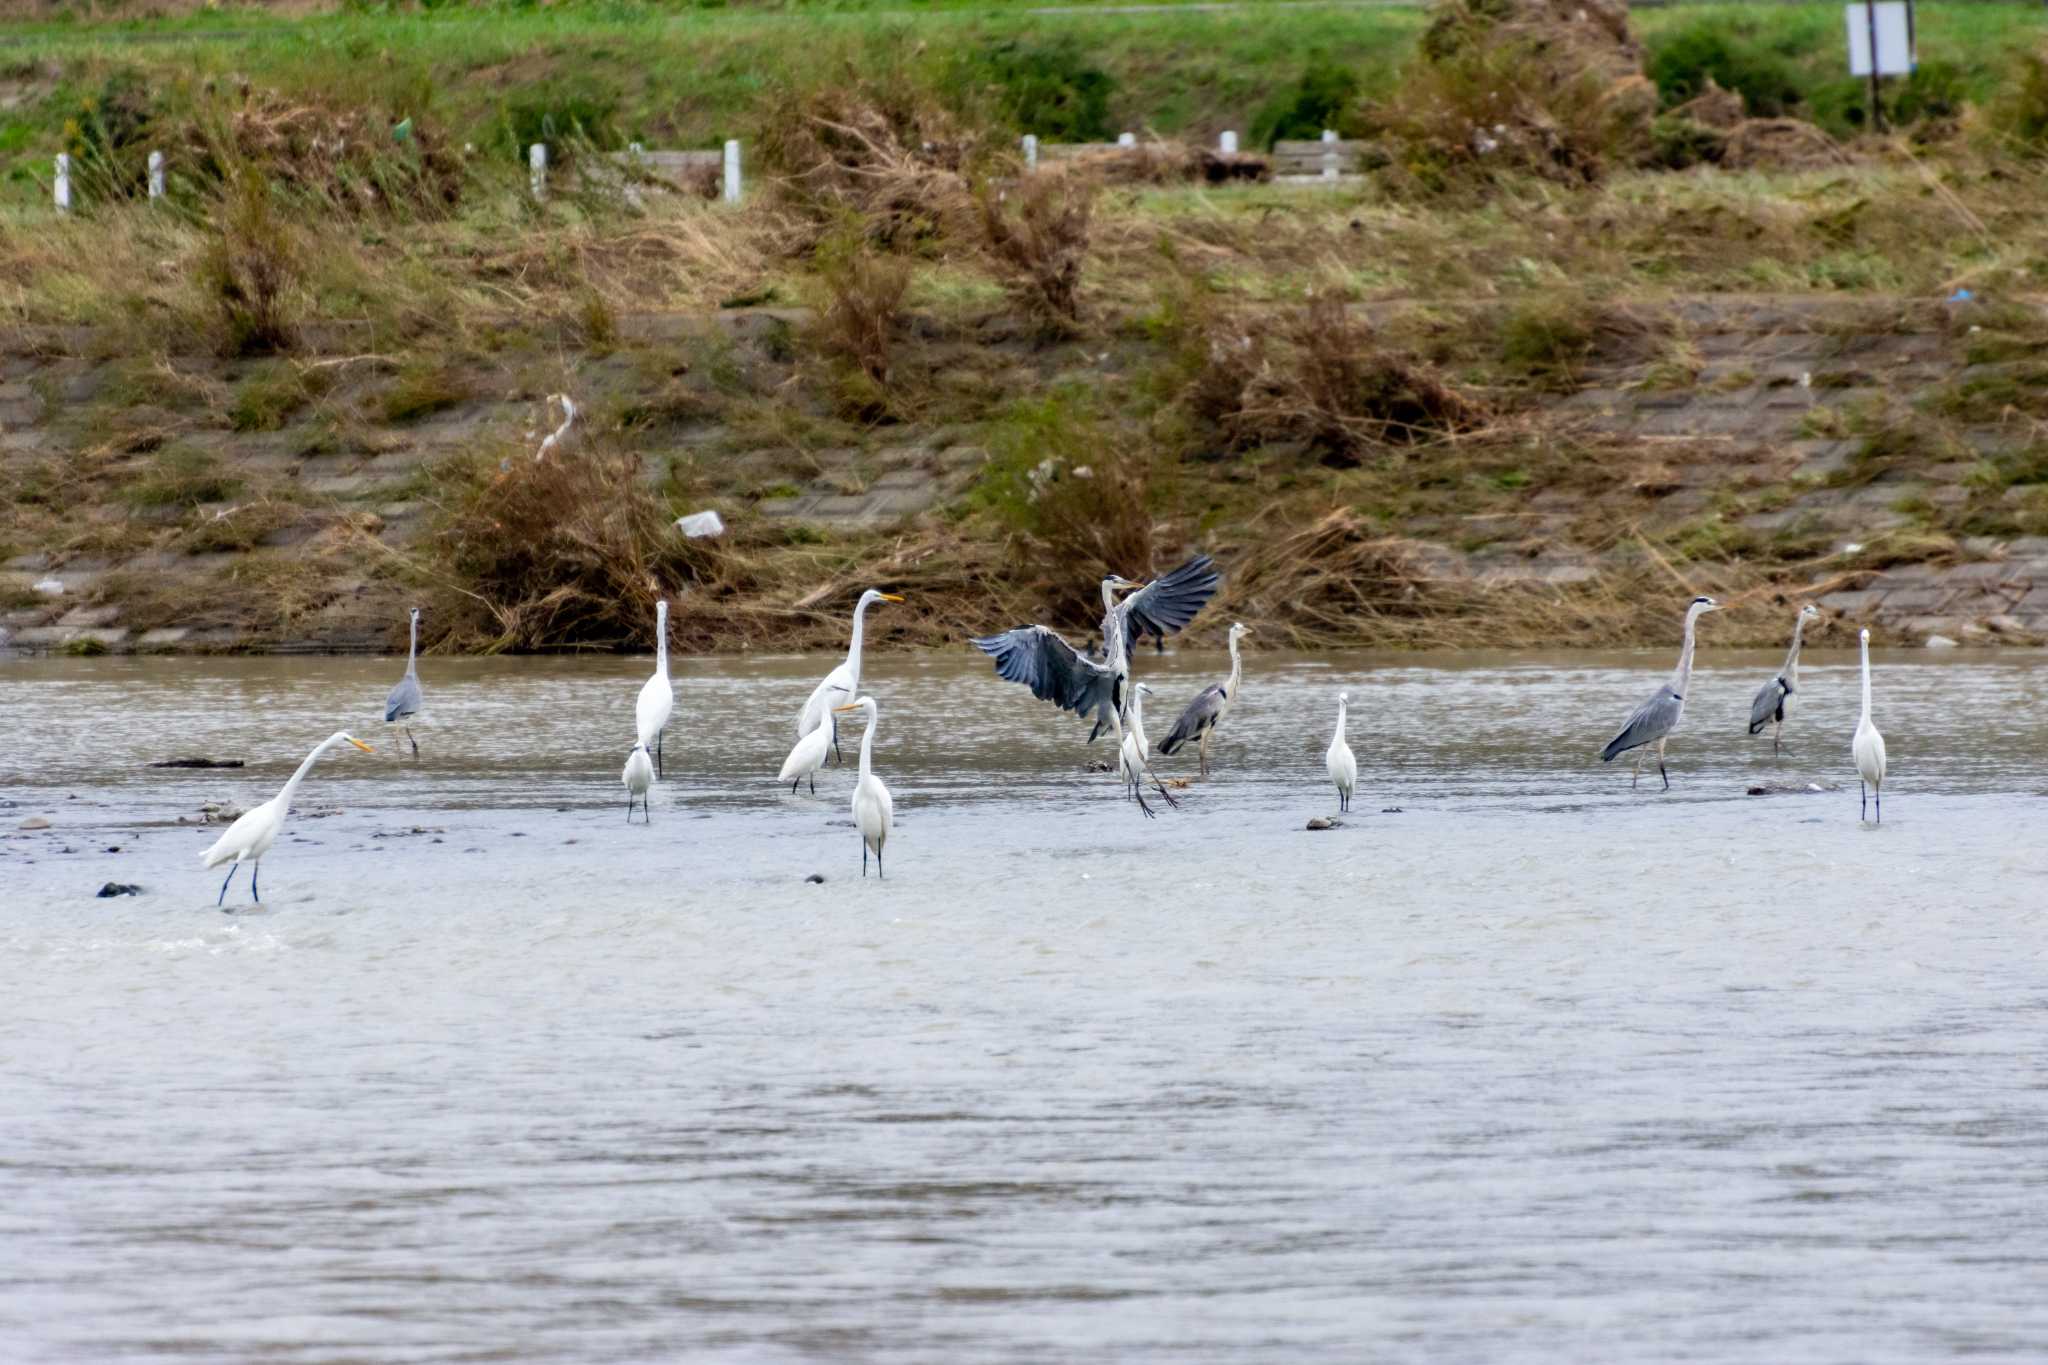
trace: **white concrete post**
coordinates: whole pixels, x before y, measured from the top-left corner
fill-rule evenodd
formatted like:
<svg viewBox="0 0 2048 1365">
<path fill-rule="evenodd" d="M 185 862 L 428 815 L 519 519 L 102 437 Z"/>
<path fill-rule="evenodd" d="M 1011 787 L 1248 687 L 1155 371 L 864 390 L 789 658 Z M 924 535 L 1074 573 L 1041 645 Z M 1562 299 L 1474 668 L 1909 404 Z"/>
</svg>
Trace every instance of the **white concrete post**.
<svg viewBox="0 0 2048 1365">
<path fill-rule="evenodd" d="M 1022 138 L 1022 149 L 1025 168 L 1027 172 L 1036 170 L 1038 165 L 1039 151 L 1039 144 L 1037 136 L 1032 134 L 1025 134 Z"/>
<path fill-rule="evenodd" d="M 1239 150 L 1238 135 L 1235 130 L 1225 130 L 1219 136 L 1219 151 L 1224 156 L 1236 156 Z"/>
<path fill-rule="evenodd" d="M 530 190 L 533 198 L 537 201 L 544 201 L 546 194 L 547 149 L 545 143 L 535 143 L 530 146 L 528 155 L 529 167 Z"/>
<path fill-rule="evenodd" d="M 166 187 L 165 157 L 161 151 L 153 151 L 148 154 L 147 166 L 148 170 L 147 195 L 150 200 L 164 198 Z"/>
<path fill-rule="evenodd" d="M 636 141 L 629 143 L 629 157 L 636 168 L 644 163 L 644 147 L 642 143 Z"/>
<path fill-rule="evenodd" d="M 1337 131 L 1330 129 L 1324 129 L 1321 136 L 1325 149 L 1322 156 L 1322 178 L 1329 180 L 1337 179 L 1339 172 L 1339 160 L 1335 145 L 1338 140 Z"/>
<path fill-rule="evenodd" d="M 729 204 L 737 204 L 741 201 L 742 187 L 741 145 L 737 138 L 725 141 L 722 183 L 722 199 Z"/>
<path fill-rule="evenodd" d="M 72 196 L 70 176 L 71 168 L 71 159 L 68 154 L 58 153 L 55 160 L 54 202 L 58 212 L 69 213 L 72 207 Z"/>
<path fill-rule="evenodd" d="M 1127 131 L 1119 134 L 1117 144 L 1121 147 L 1134 147 L 1136 143 L 1136 135 L 1132 132 Z"/>
</svg>

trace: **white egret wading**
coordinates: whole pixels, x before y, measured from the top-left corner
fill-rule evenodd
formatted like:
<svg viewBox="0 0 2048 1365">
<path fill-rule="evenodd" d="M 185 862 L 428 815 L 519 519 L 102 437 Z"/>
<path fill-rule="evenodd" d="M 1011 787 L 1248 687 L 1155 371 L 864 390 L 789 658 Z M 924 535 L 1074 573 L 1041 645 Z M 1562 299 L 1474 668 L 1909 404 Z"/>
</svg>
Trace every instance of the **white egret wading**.
<svg viewBox="0 0 2048 1365">
<path fill-rule="evenodd" d="M 1210 749 L 1215 730 L 1229 712 L 1238 696 L 1242 678 L 1241 637 L 1254 631 L 1241 623 L 1233 623 L 1228 638 L 1231 667 L 1228 677 L 1222 682 L 1205 689 L 1189 704 L 1159 747 L 1161 753 L 1171 755 L 1191 738 L 1198 740 L 1199 772 L 1204 778 L 1210 774 Z"/>
<path fill-rule="evenodd" d="M 862 593 L 854 608 L 850 644 L 846 660 L 834 668 L 814 689 L 807 700 L 798 720 L 797 735 L 800 742 L 821 727 L 829 728 L 831 748 L 838 748 L 835 708 L 843 709 L 858 695 L 861 679 L 865 613 L 876 602 L 902 603 L 903 597 L 873 589 Z M 784 768 L 797 759 L 797 751 L 793 750 Z"/>
<path fill-rule="evenodd" d="M 329 749 L 346 742 L 367 754 L 375 750 L 343 731 L 338 731 L 313 749 L 274 798 L 242 814 L 201 857 L 204 867 L 210 869 L 228 861 L 234 863 L 217 899 L 217 907 L 224 904 L 224 897 L 236 871 L 245 862 L 251 865 L 251 902 L 260 903 L 257 864 L 275 842 L 283 826 L 294 793 L 322 755 Z"/>
<path fill-rule="evenodd" d="M 1348 812 L 1357 782 L 1357 762 L 1346 738 L 1348 694 L 1340 692 L 1337 701 L 1337 717 L 1335 734 L 1326 754 L 1326 770 L 1337 791 L 1340 802 L 1340 812 Z"/>
<path fill-rule="evenodd" d="M 1100 580 L 1105 614 L 1101 626 L 1103 656 L 1099 661 L 1077 651 L 1047 625 L 1026 625 L 994 636 L 974 638 L 971 643 L 991 657 L 999 677 L 1028 686 L 1036 697 L 1095 720 L 1088 741 L 1110 729 L 1121 752 L 1130 700 L 1130 667 L 1137 639 L 1148 633 L 1160 639 L 1187 626 L 1215 592 L 1221 580 L 1209 556 L 1197 556 L 1159 579 L 1141 586 L 1114 573 Z M 1177 804 L 1149 769 L 1149 761 L 1141 754 L 1146 774 L 1169 805 Z M 1155 814 L 1139 792 L 1139 806 L 1148 817 Z M 1120 602 L 1117 592 L 1129 592 Z"/>
<path fill-rule="evenodd" d="M 1861 712 L 1852 743 L 1852 753 L 1858 773 L 1862 802 L 1861 818 L 1869 818 L 1871 804 L 1875 803 L 1877 823 L 1882 823 L 1881 789 L 1886 773 L 1887 759 L 1885 743 L 1872 718 L 1872 689 L 1869 648 L 1870 632 L 1866 629 L 1859 634 L 1861 658 Z"/>
<path fill-rule="evenodd" d="M 674 696 L 669 674 L 667 636 L 668 604 L 663 600 L 657 603 L 657 663 L 655 673 L 643 684 L 636 701 L 637 744 L 653 751 L 657 775 L 663 774 L 661 741 L 663 733 L 673 710 Z"/>
<path fill-rule="evenodd" d="M 622 771 L 622 782 L 628 793 L 627 817 L 629 824 L 636 796 L 642 804 L 643 822 L 651 823 L 651 814 L 648 807 L 648 794 L 654 779 L 654 768 L 645 745 L 636 745 L 630 753 Z"/>
<path fill-rule="evenodd" d="M 387 697 L 384 720 L 387 725 L 399 724 L 411 746 L 414 757 L 418 757 L 419 747 L 411 732 L 409 722 L 422 710 L 423 698 L 416 670 L 417 643 L 421 611 L 417 606 L 410 609 L 410 643 L 405 674 L 392 688 Z"/>
<path fill-rule="evenodd" d="M 851 801 L 852 814 L 863 841 L 863 876 L 866 876 L 868 851 L 874 852 L 877 877 L 884 877 L 883 852 L 893 821 L 893 801 L 885 784 L 872 772 L 872 750 L 878 723 L 878 707 L 872 697 L 863 697 L 854 703 L 834 708 L 838 714 L 863 709 L 866 713 L 866 729 L 861 742 L 858 777 Z"/>
<path fill-rule="evenodd" d="M 537 463 L 543 461 L 551 453 L 563 453 L 579 411 L 573 400 L 565 394 L 549 394 L 546 398 L 546 408 L 550 416 L 558 403 L 564 413 L 562 423 L 541 442 L 535 458 Z"/>
<path fill-rule="evenodd" d="M 1135 684 L 1132 689 L 1127 729 L 1123 737 L 1119 752 L 1119 771 L 1129 794 L 1135 799 L 1140 793 L 1145 770 L 1144 757 L 1149 746 L 1144 732 L 1142 715 L 1143 699 L 1153 693 L 1153 689 L 1144 684 Z"/>
<path fill-rule="evenodd" d="M 1668 791 L 1670 784 L 1664 761 L 1666 742 L 1682 719 L 1693 664 L 1698 618 L 1722 605 L 1708 596 L 1695 597 L 1686 612 L 1681 654 L 1671 679 L 1635 709 L 1619 733 L 1603 748 L 1600 756 L 1604 763 L 1632 749 L 1637 751 L 1632 789 L 1638 784 L 1643 755 L 1649 745 L 1655 744 L 1658 770 Z"/>
<path fill-rule="evenodd" d="M 1753 700 L 1748 731 L 1751 736 L 1758 735 L 1766 724 L 1774 724 L 1773 753 L 1780 753 L 1782 729 L 1791 699 L 1798 687 L 1798 666 L 1804 628 L 1809 621 L 1817 621 L 1822 614 L 1817 606 L 1808 603 L 1797 614 L 1788 654 L 1781 670 L 1760 689 Z"/>
<path fill-rule="evenodd" d="M 815 795 L 815 774 L 826 765 L 836 741 L 837 730 L 836 715 L 831 715 L 829 724 L 820 724 L 798 740 L 786 757 L 778 775 L 778 782 L 789 782 L 792 795 L 800 784 L 809 781 L 811 794 Z"/>
</svg>

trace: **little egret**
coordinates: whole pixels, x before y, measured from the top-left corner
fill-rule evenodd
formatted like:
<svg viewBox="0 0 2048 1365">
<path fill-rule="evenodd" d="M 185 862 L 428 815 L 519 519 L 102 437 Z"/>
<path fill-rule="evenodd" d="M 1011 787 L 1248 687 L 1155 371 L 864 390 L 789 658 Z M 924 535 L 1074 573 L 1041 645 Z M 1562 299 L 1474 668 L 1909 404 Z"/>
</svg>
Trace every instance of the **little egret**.
<svg viewBox="0 0 2048 1365">
<path fill-rule="evenodd" d="M 1149 746 L 1143 728 L 1142 705 L 1145 697 L 1153 694 L 1153 689 L 1147 684 L 1136 684 L 1132 691 L 1127 728 L 1119 752 L 1119 772 L 1130 794 L 1135 798 L 1141 788 L 1145 770 L 1143 759 Z"/>
<path fill-rule="evenodd" d="M 657 603 L 657 664 L 654 674 L 643 684 L 636 701 L 637 743 L 653 750 L 657 774 L 663 774 L 661 741 L 663 732 L 673 710 L 674 696 L 669 674 L 667 640 L 668 603 L 663 599 Z"/>
<path fill-rule="evenodd" d="M 1620 732 L 1604 747 L 1600 755 L 1603 762 L 1609 762 L 1624 751 L 1637 750 L 1632 791 L 1638 783 L 1644 748 L 1655 743 L 1659 771 L 1667 791 L 1670 784 L 1664 761 L 1666 741 L 1681 721 L 1694 658 L 1697 620 L 1704 614 L 1721 608 L 1711 597 L 1699 596 L 1690 603 L 1685 619 L 1681 653 L 1672 678 L 1635 709 Z"/>
<path fill-rule="evenodd" d="M 1805 624 L 1820 619 L 1821 613 L 1817 606 L 1808 603 L 1797 614 L 1788 654 L 1780 672 L 1762 687 L 1753 700 L 1748 733 L 1753 736 L 1759 734 L 1766 723 L 1774 725 L 1773 753 L 1779 753 L 1783 726 L 1790 700 L 1798 686 L 1798 664 Z"/>
<path fill-rule="evenodd" d="M 836 720 L 832 710 L 858 694 L 861 678 L 865 612 L 876 602 L 902 603 L 903 597 L 870 588 L 860 596 L 853 611 L 851 640 L 846 660 L 837 666 L 814 688 L 801 712 L 797 727 L 798 737 L 800 741 L 822 726 L 830 726 L 832 748 L 837 749 Z"/>
<path fill-rule="evenodd" d="M 421 611 L 417 606 L 410 609 L 410 628 L 411 640 L 405 674 L 388 693 L 384 718 L 386 725 L 399 724 L 411 745 L 413 755 L 417 759 L 419 747 L 407 723 L 420 712 L 423 702 L 422 693 L 416 670 L 417 641 Z"/>
<path fill-rule="evenodd" d="M 651 814 L 648 807 L 648 794 L 654 778 L 653 764 L 644 745 L 636 745 L 630 753 L 622 771 L 622 782 L 628 792 L 628 805 L 627 814 L 629 824 L 634 801 L 637 796 L 642 806 L 644 822 L 651 823 Z"/>
<path fill-rule="evenodd" d="M 560 426 L 543 439 L 535 457 L 537 463 L 542 461 L 552 452 L 560 453 L 566 450 L 566 443 L 579 413 L 577 406 L 567 394 L 548 394 L 545 405 L 550 416 L 556 403 L 561 406 L 564 416 Z"/>
<path fill-rule="evenodd" d="M 1209 757 L 1213 734 L 1237 699 L 1242 679 L 1241 637 L 1252 632 L 1252 628 L 1235 622 L 1230 629 L 1228 641 L 1232 669 L 1225 680 L 1202 691 L 1187 707 L 1159 747 L 1161 753 L 1171 755 L 1190 739 L 1198 740 L 1199 774 L 1206 778 L 1210 771 Z"/>
<path fill-rule="evenodd" d="M 1350 802 L 1355 791 L 1357 776 L 1357 762 L 1346 738 L 1348 693 L 1340 692 L 1337 701 L 1337 718 L 1335 734 L 1326 754 L 1326 768 L 1340 798 L 1340 812 L 1348 812 Z"/>
<path fill-rule="evenodd" d="M 872 771 L 872 749 L 878 722 L 878 707 L 872 697 L 862 697 L 854 703 L 833 708 L 838 713 L 866 710 L 866 729 L 861 743 L 859 772 L 851 803 L 852 814 L 863 841 L 863 876 L 866 876 L 867 853 L 871 848 L 874 853 L 878 878 L 884 877 L 882 855 L 893 820 L 893 802 L 887 787 Z"/>
<path fill-rule="evenodd" d="M 343 731 L 338 731 L 313 749 L 274 798 L 242 814 L 201 857 L 204 868 L 211 869 L 230 860 L 234 863 L 217 899 L 217 907 L 224 904 L 224 896 L 239 866 L 245 862 L 251 865 L 252 902 L 260 903 L 257 874 L 259 861 L 275 842 L 281 830 L 295 791 L 326 750 L 347 742 L 367 754 L 375 750 Z"/>
<path fill-rule="evenodd" d="M 1878 824 L 1882 819 L 1881 789 L 1886 773 L 1887 760 L 1885 743 L 1872 718 L 1872 691 L 1869 648 L 1870 632 L 1865 628 L 1859 634 L 1861 657 L 1861 712 L 1852 743 L 1852 753 L 1859 776 L 1859 788 L 1862 795 L 1862 818 L 1867 818 L 1874 799 Z"/>
</svg>

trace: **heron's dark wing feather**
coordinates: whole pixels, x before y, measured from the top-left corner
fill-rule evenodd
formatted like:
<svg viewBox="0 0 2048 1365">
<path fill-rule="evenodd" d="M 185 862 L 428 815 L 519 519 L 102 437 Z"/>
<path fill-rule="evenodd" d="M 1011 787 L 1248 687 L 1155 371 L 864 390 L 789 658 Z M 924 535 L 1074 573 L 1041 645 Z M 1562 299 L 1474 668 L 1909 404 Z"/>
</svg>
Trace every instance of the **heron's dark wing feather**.
<svg viewBox="0 0 2048 1365">
<path fill-rule="evenodd" d="M 1166 737 L 1158 743 L 1160 753 L 1171 755 L 1183 744 L 1198 737 L 1202 730 L 1214 724 L 1225 703 L 1225 691 L 1220 683 L 1205 689 L 1194 698 L 1182 713 Z"/>
<path fill-rule="evenodd" d="M 1619 754 L 1656 741 L 1669 734 L 1682 711 L 1682 699 L 1666 685 L 1638 707 L 1618 734 L 1606 744 L 1601 754 L 1602 761 L 1611 761 Z"/>
<path fill-rule="evenodd" d="M 409 673 L 393 686 L 387 698 L 385 718 L 387 724 L 415 714 L 420 710 L 422 699 L 421 689 L 417 677 Z"/>
<path fill-rule="evenodd" d="M 1200 555 L 1123 598 L 1116 609 L 1123 612 L 1129 625 L 1123 633 L 1127 665 L 1139 639 L 1148 634 L 1161 638 L 1184 629 L 1213 596 L 1221 581 L 1210 556 Z"/>
<path fill-rule="evenodd" d="M 1774 719 L 1782 719 L 1784 698 L 1790 691 L 1782 677 L 1774 677 L 1761 688 L 1754 698 L 1751 711 L 1748 733 L 1754 735 Z"/>
<path fill-rule="evenodd" d="M 1023 626 L 995 636 L 975 638 L 970 642 L 992 657 L 996 671 L 1003 679 L 1029 686 L 1034 696 L 1083 715 L 1096 712 L 1098 732 L 1105 721 L 1106 708 L 1112 705 L 1115 677 L 1113 670 L 1078 653 L 1056 633 L 1043 625 Z"/>
</svg>

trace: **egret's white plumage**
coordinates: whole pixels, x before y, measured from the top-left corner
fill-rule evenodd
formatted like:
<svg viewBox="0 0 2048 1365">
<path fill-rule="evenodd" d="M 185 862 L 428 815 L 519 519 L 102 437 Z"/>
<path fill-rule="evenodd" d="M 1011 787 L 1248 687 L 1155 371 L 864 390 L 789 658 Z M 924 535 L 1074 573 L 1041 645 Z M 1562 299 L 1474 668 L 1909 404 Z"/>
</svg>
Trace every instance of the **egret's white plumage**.
<svg viewBox="0 0 2048 1365">
<path fill-rule="evenodd" d="M 1127 787 L 1134 798 L 1139 795 L 1147 771 L 1145 760 L 1149 746 L 1143 727 L 1143 698 L 1154 693 L 1148 685 L 1140 683 L 1133 686 L 1126 727 L 1119 753 L 1119 771 Z"/>
<path fill-rule="evenodd" d="M 289 810 L 292 796 L 318 760 L 327 750 L 343 743 L 351 744 L 364 752 L 375 752 L 372 748 L 342 731 L 337 731 L 311 751 L 276 796 L 242 814 L 201 856 L 204 867 L 210 869 L 231 861 L 235 864 L 223 885 L 216 905 L 224 904 L 224 897 L 236 869 L 245 862 L 252 865 L 252 901 L 259 901 L 256 865 L 277 839 Z"/>
<path fill-rule="evenodd" d="M 668 604 L 663 599 L 657 603 L 657 662 L 654 674 L 643 684 L 636 701 L 636 728 L 638 745 L 653 750 L 657 772 L 662 772 L 661 751 L 662 734 L 673 710 L 674 698 L 668 667 L 667 632 Z"/>
<path fill-rule="evenodd" d="M 863 709 L 866 713 L 866 729 L 861 743 L 859 771 L 851 802 L 852 815 L 863 840 L 863 874 L 865 878 L 868 850 L 874 851 L 878 878 L 884 876 L 882 856 L 893 820 L 893 801 L 885 784 L 872 772 L 872 750 L 878 723 L 878 707 L 872 697 L 862 697 L 854 703 L 834 708 L 839 714 Z"/>
<path fill-rule="evenodd" d="M 543 461 L 551 452 L 558 453 L 566 450 L 566 444 L 578 415 L 578 407 L 567 394 L 549 394 L 545 400 L 550 416 L 555 405 L 559 404 L 564 414 L 561 424 L 543 440 L 536 454 L 536 462 Z"/>
<path fill-rule="evenodd" d="M 1863 815 L 1867 817 L 1871 803 L 1875 801 L 1878 824 L 1882 819 L 1881 789 L 1886 773 L 1887 759 L 1885 743 L 1872 718 L 1872 687 L 1869 650 L 1870 632 L 1866 629 L 1860 632 L 1861 672 L 1861 712 L 1852 743 L 1852 754 L 1859 776 L 1863 800 Z"/>
<path fill-rule="evenodd" d="M 1335 734 L 1326 754 L 1326 768 L 1340 798 L 1340 812 L 1347 812 L 1356 787 L 1357 775 L 1357 762 L 1346 738 L 1348 694 L 1340 692 L 1337 702 L 1337 718 Z"/>
<path fill-rule="evenodd" d="M 836 746 L 835 708 L 844 708 L 858 693 L 861 681 L 865 612 L 876 602 L 901 603 L 904 599 L 900 596 L 870 589 L 863 592 L 854 609 L 850 643 L 847 658 L 833 669 L 815 688 L 807 699 L 797 724 L 797 735 L 800 741 L 822 726 L 832 731 L 832 744 Z"/>
<path fill-rule="evenodd" d="M 793 794 L 798 784 L 808 779 L 815 795 L 815 775 L 826 763 L 832 749 L 835 727 L 829 724 L 817 726 L 797 741 L 784 761 L 778 776 L 778 782 L 788 782 Z"/>
<path fill-rule="evenodd" d="M 622 782 L 629 795 L 627 813 L 629 822 L 635 799 L 640 799 L 644 820 L 651 822 L 647 801 L 649 791 L 654 779 L 653 764 L 645 745 L 636 745 L 627 758 L 622 773 Z"/>
</svg>

